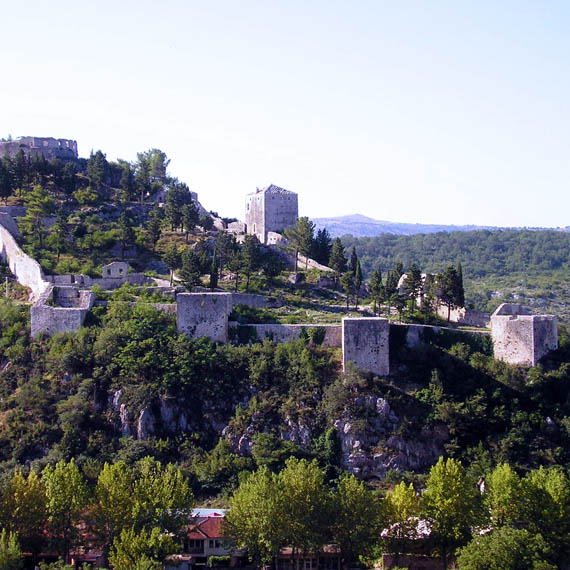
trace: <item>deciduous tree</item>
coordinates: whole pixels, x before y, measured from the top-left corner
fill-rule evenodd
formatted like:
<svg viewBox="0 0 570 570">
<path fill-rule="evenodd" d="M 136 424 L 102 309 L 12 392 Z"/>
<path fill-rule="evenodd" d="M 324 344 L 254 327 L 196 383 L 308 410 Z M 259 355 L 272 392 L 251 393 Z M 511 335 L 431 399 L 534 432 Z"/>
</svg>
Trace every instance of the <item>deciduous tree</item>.
<svg viewBox="0 0 570 570">
<path fill-rule="evenodd" d="M 478 497 L 474 483 L 467 478 L 466 473 L 461 463 L 451 458 L 446 460 L 441 456 L 438 463 L 431 468 L 425 491 L 422 497 L 422 514 L 431 524 L 433 540 L 441 550 L 443 570 L 447 569 L 447 557 L 459 544 L 464 543 L 470 538 L 470 529 L 478 521 L 480 514 L 479 510 Z"/>
</svg>

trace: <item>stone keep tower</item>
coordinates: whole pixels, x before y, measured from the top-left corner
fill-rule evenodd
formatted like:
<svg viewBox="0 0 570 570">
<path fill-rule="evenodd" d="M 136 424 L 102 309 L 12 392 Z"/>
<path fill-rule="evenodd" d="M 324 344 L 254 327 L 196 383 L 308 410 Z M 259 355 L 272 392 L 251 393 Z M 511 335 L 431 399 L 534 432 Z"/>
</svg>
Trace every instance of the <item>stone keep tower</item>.
<svg viewBox="0 0 570 570">
<path fill-rule="evenodd" d="M 256 235 L 260 242 L 264 244 L 268 242 L 268 233 L 273 232 L 280 233 L 287 227 L 295 224 L 298 217 L 298 198 L 297 194 L 272 184 L 264 189 L 257 189 L 257 191 L 246 196 L 246 213 L 245 217 L 246 229 L 248 234 Z"/>
<path fill-rule="evenodd" d="M 491 317 L 491 327 L 495 358 L 511 364 L 526 366 L 535 366 L 541 357 L 558 348 L 557 317 L 549 315 L 530 315 L 524 308 L 517 304 L 503 303 Z"/>
</svg>

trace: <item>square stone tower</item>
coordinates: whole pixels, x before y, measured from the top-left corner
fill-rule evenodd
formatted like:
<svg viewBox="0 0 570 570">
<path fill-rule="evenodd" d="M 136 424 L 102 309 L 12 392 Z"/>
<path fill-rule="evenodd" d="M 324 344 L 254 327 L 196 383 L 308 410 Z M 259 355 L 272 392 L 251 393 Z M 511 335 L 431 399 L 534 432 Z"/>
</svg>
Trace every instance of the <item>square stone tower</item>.
<svg viewBox="0 0 570 570">
<path fill-rule="evenodd" d="M 261 243 L 266 244 L 268 232 L 282 233 L 285 228 L 296 223 L 298 216 L 298 197 L 295 193 L 272 184 L 246 196 L 246 213 L 245 217 L 246 229 L 248 234 L 256 235 Z"/>
<path fill-rule="evenodd" d="M 491 329 L 494 348 L 494 358 L 512 364 L 530 367 L 535 366 L 542 357 L 552 351 L 557 349 L 558 343 L 557 318 L 551 315 L 530 315 L 526 309 L 517 304 L 503 303 L 491 317 Z"/>
</svg>

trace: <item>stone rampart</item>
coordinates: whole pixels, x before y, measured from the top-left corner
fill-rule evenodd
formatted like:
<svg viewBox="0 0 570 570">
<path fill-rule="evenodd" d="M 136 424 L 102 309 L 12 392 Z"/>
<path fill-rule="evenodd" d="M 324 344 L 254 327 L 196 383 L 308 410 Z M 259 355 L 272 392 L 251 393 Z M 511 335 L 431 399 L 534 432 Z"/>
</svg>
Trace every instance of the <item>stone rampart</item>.
<svg viewBox="0 0 570 570">
<path fill-rule="evenodd" d="M 185 333 L 192 337 L 205 336 L 216 342 L 228 343 L 228 319 L 232 304 L 232 293 L 182 293 L 177 296 L 177 328 L 179 332 Z"/>
<path fill-rule="evenodd" d="M 345 371 L 349 362 L 357 368 L 383 377 L 389 374 L 389 323 L 387 319 L 379 318 L 343 318 L 342 323 L 343 366 Z"/>
<path fill-rule="evenodd" d="M 494 358 L 512 364 L 526 366 L 535 366 L 542 357 L 558 347 L 557 317 L 549 315 L 529 315 L 520 305 L 510 304 L 502 304 L 491 317 L 491 329 L 494 346 Z"/>
<path fill-rule="evenodd" d="M 479 327 L 489 328 L 490 324 L 490 315 L 486 313 L 465 307 L 450 310 L 450 322 L 451 322 L 461 325 Z M 442 319 L 447 320 L 448 314 L 448 308 L 442 305 L 438 305 L 437 310 L 437 315 Z"/>
<path fill-rule="evenodd" d="M 22 285 L 32 290 L 32 300 L 38 299 L 46 290 L 49 285 L 45 279 L 41 268 L 38 262 L 27 255 L 19 246 L 13 236 L 4 225 L 0 225 L 0 255 L 3 261 L 7 263 L 18 282 Z"/>
<path fill-rule="evenodd" d="M 48 283 L 47 288 L 31 308 L 31 336 L 34 337 L 41 333 L 45 333 L 49 335 L 62 332 L 73 332 L 80 328 L 83 324 L 87 313 L 95 301 L 95 294 L 90 291 L 82 290 L 71 287 L 61 290 Z M 55 301 L 67 306 L 54 306 Z"/>
<path fill-rule="evenodd" d="M 342 325 L 296 324 L 255 324 L 237 325 L 237 323 L 230 323 L 231 326 L 237 326 L 255 330 L 256 336 L 259 341 L 269 338 L 278 343 L 299 339 L 302 330 L 308 331 L 311 329 L 321 328 L 326 332 L 321 346 L 328 348 L 340 348 L 342 345 Z"/>
<path fill-rule="evenodd" d="M 53 275 L 45 276 L 45 280 L 55 285 L 75 285 L 88 288 L 94 285 L 100 286 L 102 290 L 112 290 L 120 287 L 125 283 L 137 286 L 141 286 L 147 283 L 151 283 L 152 279 L 141 273 L 129 273 L 122 277 L 113 277 L 93 278 L 87 275 Z"/>
<path fill-rule="evenodd" d="M 269 296 L 246 293 L 231 293 L 232 296 L 231 300 L 232 306 L 239 305 L 245 305 L 256 308 L 271 308 L 280 307 L 281 303 L 276 299 Z"/>
</svg>

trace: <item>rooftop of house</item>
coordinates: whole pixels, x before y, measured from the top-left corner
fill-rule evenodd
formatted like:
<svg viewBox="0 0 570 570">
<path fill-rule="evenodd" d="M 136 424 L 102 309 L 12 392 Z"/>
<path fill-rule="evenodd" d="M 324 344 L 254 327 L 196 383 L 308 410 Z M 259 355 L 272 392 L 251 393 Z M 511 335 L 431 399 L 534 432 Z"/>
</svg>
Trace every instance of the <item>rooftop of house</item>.
<svg viewBox="0 0 570 570">
<path fill-rule="evenodd" d="M 187 537 L 190 539 L 217 539 L 224 538 L 221 531 L 222 527 L 223 516 L 208 516 L 201 519 L 199 518 L 195 525 L 188 530 Z"/>
</svg>

